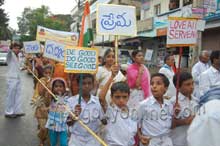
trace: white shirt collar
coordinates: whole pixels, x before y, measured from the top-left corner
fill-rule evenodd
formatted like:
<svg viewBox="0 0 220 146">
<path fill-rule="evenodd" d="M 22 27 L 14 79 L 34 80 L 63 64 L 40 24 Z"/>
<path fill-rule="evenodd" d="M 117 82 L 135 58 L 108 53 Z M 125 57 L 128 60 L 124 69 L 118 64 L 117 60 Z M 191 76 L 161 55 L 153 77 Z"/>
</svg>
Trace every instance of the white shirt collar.
<svg viewBox="0 0 220 146">
<path fill-rule="evenodd" d="M 186 96 L 179 92 L 179 96 L 178 97 L 179 99 L 177 100 L 184 101 L 187 97 Z M 191 95 L 191 100 L 197 101 L 197 98 L 195 96 Z"/>
<path fill-rule="evenodd" d="M 211 65 L 210 70 L 214 73 L 218 73 L 219 71 L 215 68 L 212 66 Z"/>
<path fill-rule="evenodd" d="M 150 96 L 152 97 L 149 97 L 150 103 L 150 105 L 157 104 L 159 104 L 157 100 L 156 100 L 154 96 Z M 165 99 L 163 99 L 163 103 L 164 105 L 168 105 L 168 104 Z"/>
<path fill-rule="evenodd" d="M 96 101 L 95 96 L 91 95 L 90 94 L 90 98 L 88 102 L 87 103 L 88 104 L 93 103 L 97 103 L 97 99 Z M 86 103 L 87 102 L 83 99 L 83 98 L 82 96 L 82 101 Z M 79 96 L 78 97 L 79 99 Z"/>
</svg>

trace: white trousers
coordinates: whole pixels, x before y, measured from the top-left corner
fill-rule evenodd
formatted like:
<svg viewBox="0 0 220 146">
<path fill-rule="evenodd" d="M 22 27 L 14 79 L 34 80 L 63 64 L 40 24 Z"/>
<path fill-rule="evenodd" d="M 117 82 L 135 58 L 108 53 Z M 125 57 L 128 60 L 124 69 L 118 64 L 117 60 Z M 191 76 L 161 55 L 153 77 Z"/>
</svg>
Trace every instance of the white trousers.
<svg viewBox="0 0 220 146">
<path fill-rule="evenodd" d="M 88 141 L 86 141 L 82 140 L 87 138 L 82 138 L 77 136 L 73 134 L 72 133 L 69 141 L 68 146 L 101 146 L 101 144 L 94 138 Z"/>
<path fill-rule="evenodd" d="M 10 78 L 8 79 L 7 80 L 7 92 L 6 99 L 5 110 L 5 114 L 9 115 L 14 114 L 18 114 L 22 113 L 21 104 L 22 106 L 21 95 L 21 80 L 16 78 Z"/>
</svg>

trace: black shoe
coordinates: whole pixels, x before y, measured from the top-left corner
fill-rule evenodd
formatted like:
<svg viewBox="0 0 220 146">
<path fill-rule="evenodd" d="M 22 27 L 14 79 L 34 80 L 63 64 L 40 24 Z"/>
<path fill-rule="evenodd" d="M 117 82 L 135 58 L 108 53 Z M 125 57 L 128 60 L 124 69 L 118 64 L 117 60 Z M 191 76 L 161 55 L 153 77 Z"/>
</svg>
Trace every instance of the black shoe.
<svg viewBox="0 0 220 146">
<path fill-rule="evenodd" d="M 25 116 L 25 113 L 18 113 L 20 114 L 14 114 L 18 117 Z"/>
<path fill-rule="evenodd" d="M 15 118 L 18 117 L 14 114 L 12 114 L 10 115 L 6 114 L 5 117 L 8 118 Z"/>
</svg>

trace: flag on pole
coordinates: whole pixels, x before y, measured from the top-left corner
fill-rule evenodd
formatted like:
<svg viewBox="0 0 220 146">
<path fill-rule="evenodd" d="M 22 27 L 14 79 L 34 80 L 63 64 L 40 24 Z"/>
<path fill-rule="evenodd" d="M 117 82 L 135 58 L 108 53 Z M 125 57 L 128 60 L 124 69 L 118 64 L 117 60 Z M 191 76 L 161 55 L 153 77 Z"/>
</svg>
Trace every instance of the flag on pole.
<svg viewBox="0 0 220 146">
<path fill-rule="evenodd" d="M 82 25 L 80 33 L 79 42 L 79 47 L 87 47 L 93 45 L 92 43 L 93 41 L 93 35 L 92 28 L 90 20 L 90 6 L 88 1 L 86 1 L 84 9 L 84 13 L 82 17 Z M 81 104 L 82 92 L 82 86 L 83 74 L 80 74 L 80 87 L 78 104 Z"/>
<path fill-rule="evenodd" d="M 80 33 L 79 43 L 79 47 L 89 47 L 87 46 L 92 45 L 93 39 L 93 32 L 90 19 L 90 6 L 88 1 L 86 1 L 84 9 L 84 13 L 82 17 L 82 25 Z"/>
</svg>

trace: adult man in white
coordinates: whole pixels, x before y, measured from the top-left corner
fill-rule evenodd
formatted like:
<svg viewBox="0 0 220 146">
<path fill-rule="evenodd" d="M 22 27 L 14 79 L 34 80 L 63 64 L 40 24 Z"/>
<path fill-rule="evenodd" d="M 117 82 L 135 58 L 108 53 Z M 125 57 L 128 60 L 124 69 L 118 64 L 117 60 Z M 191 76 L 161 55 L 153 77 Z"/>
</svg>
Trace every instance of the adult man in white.
<svg viewBox="0 0 220 146">
<path fill-rule="evenodd" d="M 211 56 L 210 54 L 211 65 L 208 70 L 207 70 L 200 75 L 199 82 L 199 92 L 200 96 L 204 95 L 204 93 L 205 93 L 212 87 L 220 85 L 220 51 L 212 51 Z"/>
<path fill-rule="evenodd" d="M 198 98 L 200 97 L 199 92 L 199 78 L 201 74 L 202 73 L 208 69 L 210 67 L 208 63 L 209 61 L 209 57 L 210 55 L 208 51 L 207 50 L 203 50 L 199 56 L 199 60 L 192 68 L 192 74 L 194 82 L 194 91 L 193 95 Z"/>
<path fill-rule="evenodd" d="M 191 124 L 189 129 L 188 130 L 187 136 L 188 146 L 218 146 L 220 145 L 220 141 L 219 137 L 220 133 L 219 128 L 220 130 L 220 123 L 219 125 L 220 119 L 220 92 L 220 85 L 216 87 L 212 88 L 201 97 L 200 105 L 201 104 L 202 105 L 197 113 Z"/>
<path fill-rule="evenodd" d="M 5 110 L 5 117 L 10 118 L 14 118 L 19 116 L 23 116 L 26 115 L 22 112 L 21 105 L 21 84 L 20 71 L 20 67 L 18 55 L 21 48 L 21 46 L 17 43 L 15 43 L 11 45 L 11 49 L 8 53 L 7 58 L 8 69 L 7 78 L 7 92 Z"/>
<path fill-rule="evenodd" d="M 168 99 L 174 96 L 176 96 L 176 89 L 173 83 L 173 77 L 175 73 L 174 72 L 172 69 L 172 64 L 173 66 L 175 59 L 174 61 L 174 56 L 172 55 L 166 55 L 164 59 L 164 63 L 166 63 L 160 68 L 159 73 L 161 73 L 165 75 L 169 80 L 170 83 L 167 91 L 164 96 L 166 97 L 164 98 L 168 98 Z"/>
</svg>

